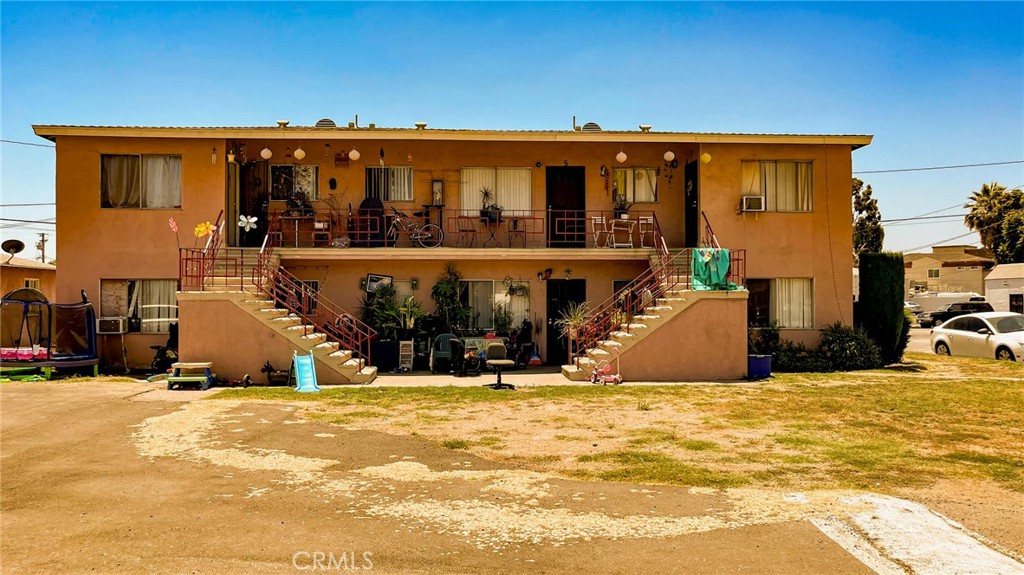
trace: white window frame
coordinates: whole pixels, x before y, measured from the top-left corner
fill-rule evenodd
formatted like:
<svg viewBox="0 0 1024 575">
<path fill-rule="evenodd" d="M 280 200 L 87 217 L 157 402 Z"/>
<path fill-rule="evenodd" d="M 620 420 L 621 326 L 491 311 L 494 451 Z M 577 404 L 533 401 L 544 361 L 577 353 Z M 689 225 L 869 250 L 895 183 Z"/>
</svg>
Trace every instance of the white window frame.
<svg viewBox="0 0 1024 575">
<path fill-rule="evenodd" d="M 927 271 L 927 279 L 936 279 L 940 278 L 940 268 L 929 268 Z"/>
<path fill-rule="evenodd" d="M 510 296 L 503 280 L 483 279 L 462 279 L 460 283 L 460 298 L 462 289 L 461 285 L 472 283 L 491 284 L 490 308 L 485 312 L 474 307 L 474 312 L 481 314 L 476 327 L 483 330 L 490 330 L 494 329 L 493 320 L 494 307 L 500 304 L 510 306 L 512 314 L 512 322 L 510 328 L 520 326 L 524 319 L 530 319 L 530 296 Z M 528 288 L 531 283 L 527 280 L 514 280 L 513 284 L 525 284 Z"/>
<path fill-rule="evenodd" d="M 100 317 L 126 317 L 139 319 L 140 329 L 134 331 L 135 333 L 158 334 L 165 334 L 169 332 L 169 324 L 178 322 L 178 310 L 176 296 L 173 304 L 148 303 L 143 298 L 149 295 L 146 284 L 150 282 L 174 282 L 176 292 L 177 284 L 177 279 L 171 278 L 148 278 L 142 279 L 100 278 Z M 125 286 L 124 301 L 124 306 L 117 309 L 110 309 L 105 306 L 107 291 L 104 287 L 105 282 L 124 282 Z M 164 316 L 159 316 L 161 310 L 171 310 Z M 156 313 L 156 317 L 146 317 Z"/>
<path fill-rule="evenodd" d="M 814 162 L 807 160 L 742 160 L 741 165 L 741 197 L 764 197 L 765 212 L 792 213 L 810 213 L 814 211 Z M 795 187 L 791 190 L 782 190 L 783 193 L 792 194 L 792 197 L 780 197 L 780 180 L 778 176 L 778 170 L 781 165 L 785 170 L 792 169 L 792 182 Z M 805 179 L 806 188 L 803 199 L 799 192 L 801 176 Z M 784 207 L 791 204 L 792 208 Z"/>
<path fill-rule="evenodd" d="M 365 178 L 364 191 L 364 197 L 371 197 L 371 182 L 380 179 L 379 199 L 383 202 L 398 202 L 413 201 L 414 197 L 413 186 L 413 166 L 367 166 L 364 171 Z M 383 176 L 376 176 L 380 172 Z"/>
<path fill-rule="evenodd" d="M 183 169 L 183 163 L 182 156 L 177 154 L 100 154 L 100 209 L 144 209 L 148 210 L 167 209 L 180 209 L 182 205 L 182 193 L 183 185 L 182 181 Z M 110 205 L 109 194 L 104 176 L 104 170 L 103 166 L 105 158 L 126 157 L 138 159 L 138 173 L 136 185 L 139 189 L 139 200 L 138 205 L 126 205 L 120 206 Z M 145 176 L 145 158 L 176 158 L 178 166 L 177 181 L 177 190 L 171 190 L 171 197 L 176 196 L 176 201 L 171 206 L 145 206 L 147 195 L 147 180 Z"/>
<path fill-rule="evenodd" d="M 532 168 L 526 167 L 464 166 L 460 173 L 460 201 L 463 215 L 475 215 L 482 207 L 481 187 L 488 187 L 492 193 L 491 201 L 500 206 L 504 214 L 526 216 L 532 209 L 533 184 L 532 179 Z M 526 188 L 516 189 L 516 180 L 522 180 Z"/>
<path fill-rule="evenodd" d="M 309 189 L 301 189 L 297 191 L 306 193 L 308 200 L 319 200 L 319 166 L 315 165 L 297 164 L 271 164 L 269 173 L 271 178 L 271 183 L 270 187 L 271 199 L 276 201 L 288 199 L 288 194 L 296 192 L 295 177 L 295 170 L 301 168 L 305 170 L 311 170 L 312 174 Z M 273 181 L 275 169 L 289 168 L 293 171 L 290 177 L 290 190 L 285 190 L 283 195 L 279 194 L 275 195 L 274 192 L 275 185 Z"/>
<path fill-rule="evenodd" d="M 624 196 L 626 202 L 633 204 L 650 203 L 658 203 L 659 194 L 658 187 L 661 171 L 657 168 L 639 166 L 624 168 L 613 168 L 612 181 L 612 193 L 613 201 L 620 196 Z M 638 198 L 636 192 L 639 187 L 649 191 L 650 197 L 646 196 Z M 620 178 L 627 183 L 625 191 L 617 189 Z M 653 188 L 640 182 L 654 182 Z"/>
<path fill-rule="evenodd" d="M 32 289 L 40 290 L 40 286 L 41 284 L 40 279 L 36 278 L 25 278 L 24 283 L 24 287 Z"/>
</svg>

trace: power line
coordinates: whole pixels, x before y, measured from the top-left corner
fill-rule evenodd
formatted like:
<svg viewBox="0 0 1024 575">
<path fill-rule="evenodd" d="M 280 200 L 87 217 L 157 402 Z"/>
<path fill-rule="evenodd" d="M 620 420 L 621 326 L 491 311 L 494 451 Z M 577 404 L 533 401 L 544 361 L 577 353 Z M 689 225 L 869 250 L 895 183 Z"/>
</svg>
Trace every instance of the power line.
<svg viewBox="0 0 1024 575">
<path fill-rule="evenodd" d="M 926 248 L 969 236 L 997 226 L 1001 226 L 1003 222 L 999 221 L 977 229 L 964 234 L 945 239 L 931 243 L 904 250 L 904 252 L 913 252 L 917 250 Z M 1015 213 L 1022 210 L 1011 210 L 1011 213 Z"/>
<path fill-rule="evenodd" d="M 24 203 L 4 204 L 0 204 L 0 208 L 15 207 L 20 207 L 43 206 L 51 206 L 56 205 L 54 201 L 50 203 Z"/>
<path fill-rule="evenodd" d="M 55 145 L 50 145 L 35 143 L 2 139 L 0 139 L 0 142 L 11 144 L 30 146 L 37 147 L 50 148 L 52 149 L 56 147 Z"/>
<path fill-rule="evenodd" d="M 905 218 L 884 220 L 880 220 L 880 223 L 884 223 L 905 222 L 921 220 L 943 219 L 954 218 L 960 218 L 969 214 L 950 214 L 948 215 L 942 215 L 920 216 Z"/>
<path fill-rule="evenodd" d="M 867 174 L 890 173 L 909 172 L 965 168 L 1003 165 L 1020 164 L 1024 163 L 1024 160 L 1017 160 L 1013 161 L 997 162 L 956 165 L 954 165 L 914 168 L 888 169 L 886 170 L 879 170 L 857 171 L 851 173 L 855 174 Z"/>
<path fill-rule="evenodd" d="M 48 221 L 53 220 L 56 218 L 50 218 L 42 220 L 32 220 L 20 219 L 4 218 L 0 218 L 0 221 L 39 224 L 56 225 L 56 221 Z"/>
</svg>

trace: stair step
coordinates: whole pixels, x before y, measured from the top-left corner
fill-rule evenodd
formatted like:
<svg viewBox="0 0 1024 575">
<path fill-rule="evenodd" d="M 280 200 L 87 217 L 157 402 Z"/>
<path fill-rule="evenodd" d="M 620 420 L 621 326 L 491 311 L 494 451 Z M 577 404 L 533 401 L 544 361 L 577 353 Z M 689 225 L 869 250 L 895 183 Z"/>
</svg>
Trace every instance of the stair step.
<svg viewBox="0 0 1024 575">
<path fill-rule="evenodd" d="M 599 342 L 599 346 L 603 348 L 612 349 L 617 349 L 622 347 L 623 343 L 618 341 L 612 340 L 606 340 Z"/>
<path fill-rule="evenodd" d="M 670 311 L 674 309 L 670 306 L 666 305 L 653 305 L 655 306 L 650 306 L 645 309 L 645 314 L 658 315 L 657 313 L 652 313 L 650 312 L 666 311 Z"/>
<path fill-rule="evenodd" d="M 352 368 L 361 369 L 364 367 L 364 360 L 360 358 L 351 358 L 341 363 L 342 367 L 348 368 Z"/>
<path fill-rule="evenodd" d="M 572 365 L 563 365 L 561 368 L 562 375 L 572 381 L 585 381 L 589 379 L 589 372 Z"/>
<path fill-rule="evenodd" d="M 661 319 L 661 315 L 650 315 L 644 314 L 646 315 L 636 315 L 633 319 L 646 321 L 653 320 L 657 320 Z"/>
<path fill-rule="evenodd" d="M 296 331 L 300 330 L 312 332 L 315 330 L 315 326 L 308 324 L 302 324 L 290 326 L 285 329 L 289 330 Z M 299 317 L 295 319 L 300 319 Z"/>
<path fill-rule="evenodd" d="M 325 350 L 330 349 L 336 351 L 339 349 L 340 343 L 336 342 L 327 341 L 322 343 L 315 346 L 316 349 Z"/>
<path fill-rule="evenodd" d="M 635 334 L 623 331 L 614 331 L 609 334 L 609 336 L 617 340 L 627 339 L 636 337 Z"/>
<path fill-rule="evenodd" d="M 329 357 L 338 359 L 342 358 L 346 358 L 345 361 L 352 357 L 353 354 L 351 350 L 340 350 L 340 349 L 336 351 L 329 354 Z M 333 344 L 336 346 L 339 344 L 335 343 Z"/>
<path fill-rule="evenodd" d="M 375 366 L 368 366 L 353 374 L 350 378 L 350 382 L 358 384 L 371 384 L 376 377 L 378 368 Z"/>
<path fill-rule="evenodd" d="M 259 313 L 269 314 L 283 315 L 288 313 L 288 310 L 281 308 L 261 308 L 257 310 Z"/>
<path fill-rule="evenodd" d="M 270 321 L 281 323 L 289 323 L 300 322 L 301 318 L 297 316 L 293 315 L 285 315 L 287 316 L 275 317 Z M 302 327 L 301 325 L 296 327 Z"/>
<path fill-rule="evenodd" d="M 326 334 L 319 332 L 315 332 L 301 336 L 302 339 L 311 340 L 317 340 L 326 341 Z"/>
</svg>

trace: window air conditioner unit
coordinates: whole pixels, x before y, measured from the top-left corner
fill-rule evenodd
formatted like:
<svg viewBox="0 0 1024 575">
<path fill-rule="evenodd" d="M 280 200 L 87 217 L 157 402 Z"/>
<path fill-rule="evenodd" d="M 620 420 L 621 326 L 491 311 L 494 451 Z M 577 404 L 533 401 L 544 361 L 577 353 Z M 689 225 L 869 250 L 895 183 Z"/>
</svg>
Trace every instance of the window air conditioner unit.
<svg viewBox="0 0 1024 575">
<path fill-rule="evenodd" d="M 98 319 L 97 334 L 123 334 L 127 332 L 128 322 L 126 317 L 106 317 Z"/>
<path fill-rule="evenodd" d="M 762 212 L 765 211 L 765 200 L 764 196 L 742 196 L 742 211 Z"/>
</svg>

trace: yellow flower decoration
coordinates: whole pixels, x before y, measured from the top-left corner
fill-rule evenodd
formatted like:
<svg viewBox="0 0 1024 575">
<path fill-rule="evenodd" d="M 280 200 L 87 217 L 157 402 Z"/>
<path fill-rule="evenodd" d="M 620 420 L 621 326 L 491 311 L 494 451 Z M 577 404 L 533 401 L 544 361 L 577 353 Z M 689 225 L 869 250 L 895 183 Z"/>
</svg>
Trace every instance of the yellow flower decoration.
<svg viewBox="0 0 1024 575">
<path fill-rule="evenodd" d="M 215 229 L 212 223 L 207 221 L 197 225 L 194 229 L 194 235 L 199 238 L 209 235 L 213 233 Z"/>
</svg>

